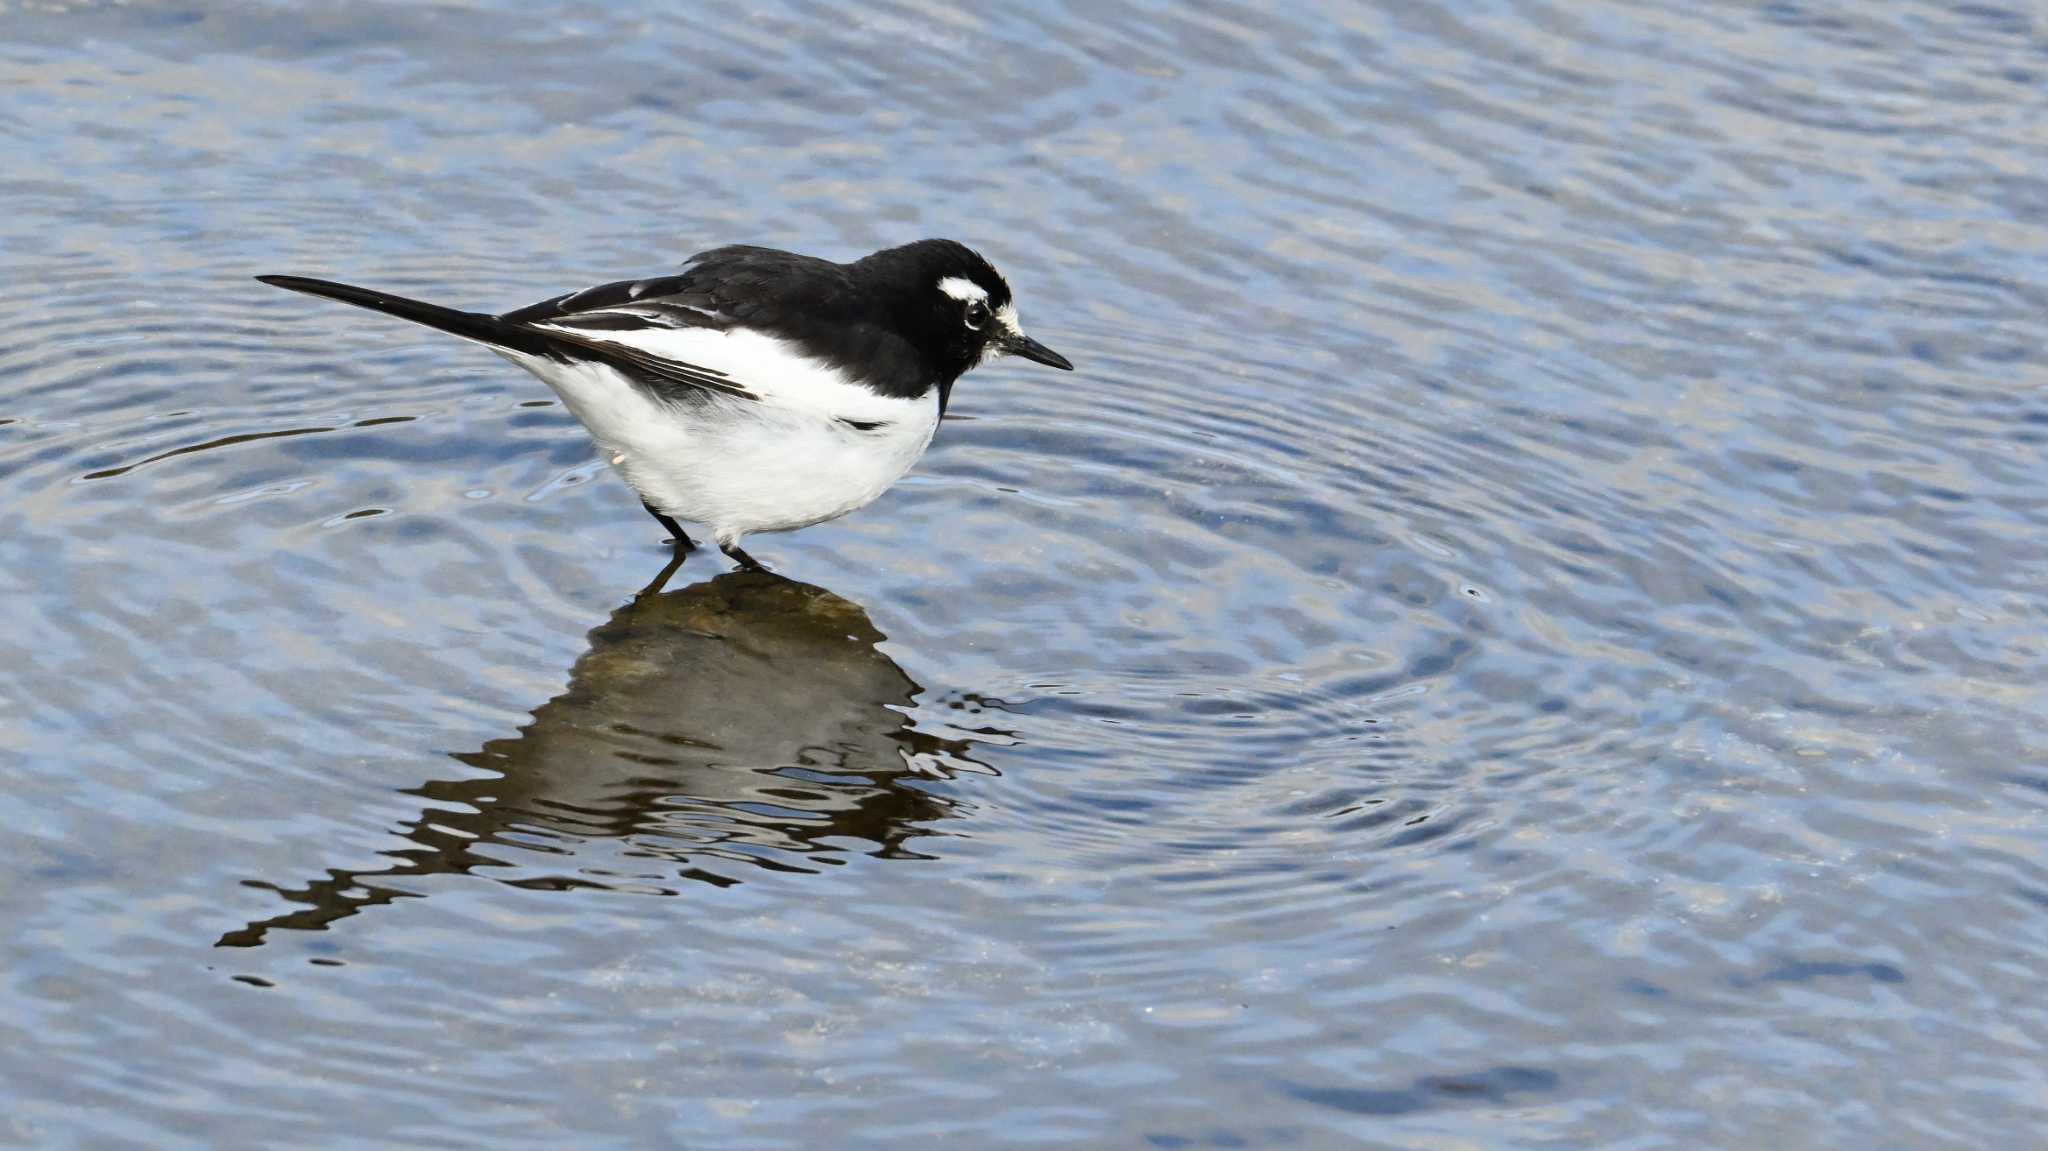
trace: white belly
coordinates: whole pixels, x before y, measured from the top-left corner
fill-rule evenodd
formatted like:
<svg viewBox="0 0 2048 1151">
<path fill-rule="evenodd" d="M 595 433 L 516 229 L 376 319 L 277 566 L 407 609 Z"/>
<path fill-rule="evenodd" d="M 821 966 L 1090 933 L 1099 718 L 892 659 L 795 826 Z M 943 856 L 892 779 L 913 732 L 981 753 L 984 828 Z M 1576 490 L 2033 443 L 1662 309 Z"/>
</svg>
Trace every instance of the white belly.
<svg viewBox="0 0 2048 1151">
<path fill-rule="evenodd" d="M 709 527 L 719 544 L 734 544 L 745 534 L 796 529 L 840 516 L 872 502 L 908 470 L 925 451 L 939 422 L 936 394 L 917 399 L 890 399 L 850 386 L 843 398 L 805 395 L 800 406 L 770 392 L 757 401 L 715 395 L 706 401 L 672 404 L 653 398 L 603 364 L 565 364 L 515 353 L 502 353 L 549 384 L 590 432 L 632 488 L 657 511 Z M 878 426 L 865 432 L 851 425 L 849 420 Z"/>
</svg>

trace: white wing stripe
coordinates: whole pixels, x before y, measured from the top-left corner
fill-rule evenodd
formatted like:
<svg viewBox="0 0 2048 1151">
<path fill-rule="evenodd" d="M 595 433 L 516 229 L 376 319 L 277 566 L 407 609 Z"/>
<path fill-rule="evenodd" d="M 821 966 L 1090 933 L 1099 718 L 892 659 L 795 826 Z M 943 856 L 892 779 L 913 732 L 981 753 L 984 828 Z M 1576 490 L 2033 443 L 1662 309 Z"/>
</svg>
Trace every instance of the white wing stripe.
<svg viewBox="0 0 2048 1151">
<path fill-rule="evenodd" d="M 917 401 L 879 395 L 829 365 L 804 355 L 785 341 L 744 328 L 652 327 L 623 330 L 587 329 L 540 323 L 538 329 L 562 331 L 586 342 L 617 345 L 656 358 L 723 375 L 765 403 L 778 408 L 836 418 L 900 420 L 907 408 L 935 402 L 933 398 Z"/>
</svg>

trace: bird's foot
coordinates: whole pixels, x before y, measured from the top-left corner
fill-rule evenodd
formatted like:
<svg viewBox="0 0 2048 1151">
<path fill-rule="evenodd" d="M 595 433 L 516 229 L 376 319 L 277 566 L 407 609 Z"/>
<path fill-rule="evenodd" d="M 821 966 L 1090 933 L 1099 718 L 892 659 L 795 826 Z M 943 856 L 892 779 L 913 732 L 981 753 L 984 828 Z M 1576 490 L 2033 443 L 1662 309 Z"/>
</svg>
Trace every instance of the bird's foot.
<svg viewBox="0 0 2048 1151">
<path fill-rule="evenodd" d="M 769 570 L 736 545 L 721 544 L 720 549 L 724 554 L 733 560 L 743 569 L 748 571 L 765 572 Z"/>
</svg>

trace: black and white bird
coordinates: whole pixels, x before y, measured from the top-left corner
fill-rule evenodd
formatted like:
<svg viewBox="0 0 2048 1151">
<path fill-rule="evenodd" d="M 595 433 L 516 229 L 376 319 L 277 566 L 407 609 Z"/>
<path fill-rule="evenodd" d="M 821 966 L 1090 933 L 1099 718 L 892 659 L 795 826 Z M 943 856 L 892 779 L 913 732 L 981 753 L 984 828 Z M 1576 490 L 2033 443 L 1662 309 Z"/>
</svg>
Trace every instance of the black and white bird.
<svg viewBox="0 0 2048 1151">
<path fill-rule="evenodd" d="M 463 311 L 345 284 L 293 276 L 261 275 L 262 282 L 383 312 L 483 344 L 542 379 L 584 425 L 646 507 L 685 550 L 693 544 L 677 520 L 705 525 L 722 551 L 746 567 L 759 567 L 738 545 L 750 533 L 794 530 L 844 515 L 873 501 L 907 471 L 928 447 L 959 376 L 995 356 L 1013 355 L 1069 371 L 1070 362 L 1022 332 L 1008 283 L 984 258 L 958 242 L 929 238 L 843 264 L 759 246 L 727 246 L 695 254 L 676 274 L 604 284 L 496 315 Z"/>
</svg>

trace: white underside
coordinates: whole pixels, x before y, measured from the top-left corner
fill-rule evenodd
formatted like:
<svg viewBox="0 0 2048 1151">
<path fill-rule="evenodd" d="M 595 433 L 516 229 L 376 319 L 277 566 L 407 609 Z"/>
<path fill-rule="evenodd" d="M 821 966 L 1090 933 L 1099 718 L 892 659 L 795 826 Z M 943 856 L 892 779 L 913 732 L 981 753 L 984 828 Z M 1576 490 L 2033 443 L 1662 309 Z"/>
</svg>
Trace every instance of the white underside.
<svg viewBox="0 0 2048 1151">
<path fill-rule="evenodd" d="M 759 399 L 714 395 L 701 402 L 670 403 L 650 396 L 607 365 L 566 363 L 494 348 L 547 383 L 586 427 L 630 486 L 652 507 L 675 518 L 705 525 L 723 546 L 752 533 L 793 530 L 840 516 L 873 502 L 922 456 L 940 420 L 935 392 L 915 399 L 885 397 L 844 381 L 827 367 L 799 356 L 782 342 L 747 331 L 688 330 L 620 333 L 635 348 L 725 373 Z M 859 431 L 842 420 L 879 424 L 873 431 Z"/>
</svg>

